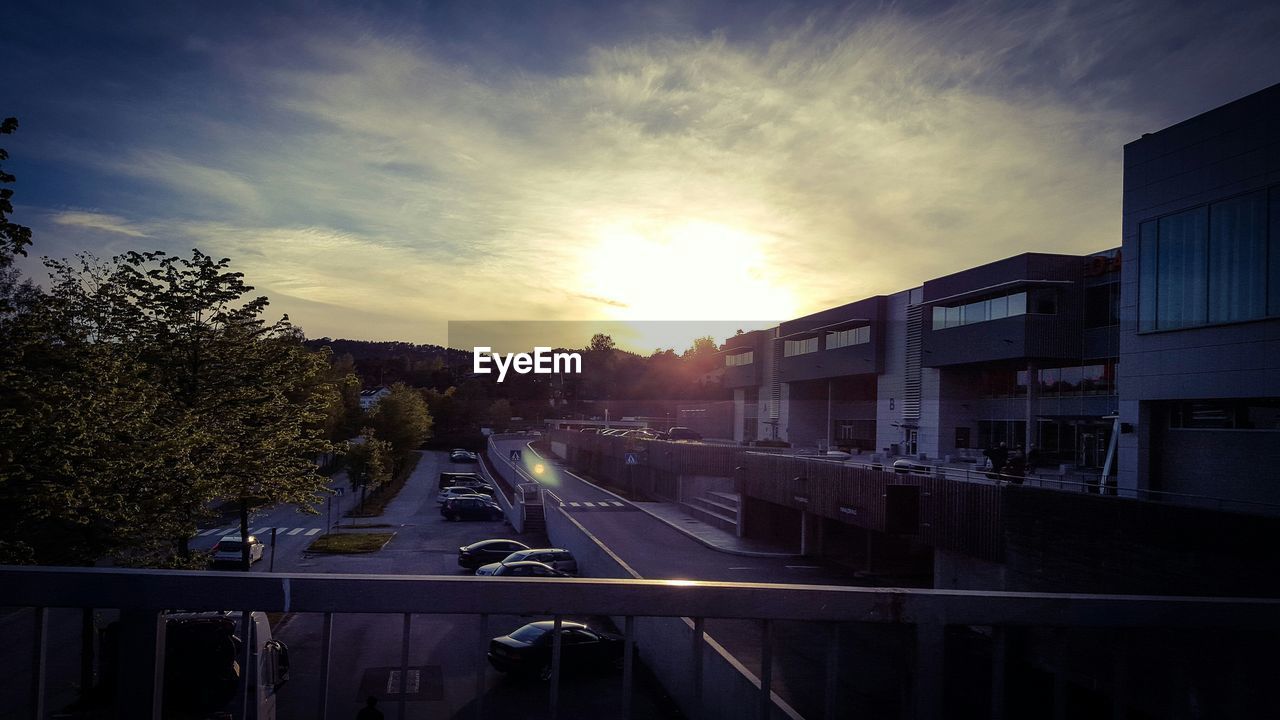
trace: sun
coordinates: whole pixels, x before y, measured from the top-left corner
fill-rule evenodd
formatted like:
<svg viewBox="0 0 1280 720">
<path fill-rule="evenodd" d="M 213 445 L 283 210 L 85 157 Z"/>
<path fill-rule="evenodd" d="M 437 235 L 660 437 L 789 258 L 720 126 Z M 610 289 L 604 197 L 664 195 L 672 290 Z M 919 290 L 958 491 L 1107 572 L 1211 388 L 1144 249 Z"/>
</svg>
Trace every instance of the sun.
<svg viewBox="0 0 1280 720">
<path fill-rule="evenodd" d="M 675 222 L 610 222 L 594 229 L 594 243 L 583 252 L 580 276 L 584 294 L 617 303 L 609 307 L 611 318 L 634 320 L 699 320 L 752 321 L 793 316 L 796 303 L 790 291 L 772 282 L 764 237 L 714 221 L 688 220 Z"/>
</svg>

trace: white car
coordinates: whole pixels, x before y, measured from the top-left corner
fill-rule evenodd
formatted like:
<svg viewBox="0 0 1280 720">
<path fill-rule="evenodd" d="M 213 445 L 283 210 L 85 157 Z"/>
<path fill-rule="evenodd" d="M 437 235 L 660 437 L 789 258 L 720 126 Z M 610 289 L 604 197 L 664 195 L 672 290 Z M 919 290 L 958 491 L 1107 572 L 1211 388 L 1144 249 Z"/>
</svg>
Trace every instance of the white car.
<svg viewBox="0 0 1280 720">
<path fill-rule="evenodd" d="M 237 535 L 223 536 L 213 547 L 211 559 L 213 564 L 239 564 L 242 560 L 242 552 L 241 537 Z M 256 537 L 251 535 L 248 539 L 249 545 L 249 558 L 251 564 L 263 559 L 265 552 L 265 544 Z"/>
<path fill-rule="evenodd" d="M 576 560 L 569 551 L 558 548 L 537 548 L 515 551 L 499 562 L 483 565 L 477 569 L 475 574 L 482 576 L 494 575 L 504 565 L 508 563 L 527 561 L 539 562 L 566 574 L 576 575 L 578 568 Z"/>
<path fill-rule="evenodd" d="M 442 505 L 449 500 L 461 497 L 471 497 L 476 496 L 488 498 L 472 488 L 464 487 L 448 487 L 438 493 L 437 502 Z"/>
</svg>

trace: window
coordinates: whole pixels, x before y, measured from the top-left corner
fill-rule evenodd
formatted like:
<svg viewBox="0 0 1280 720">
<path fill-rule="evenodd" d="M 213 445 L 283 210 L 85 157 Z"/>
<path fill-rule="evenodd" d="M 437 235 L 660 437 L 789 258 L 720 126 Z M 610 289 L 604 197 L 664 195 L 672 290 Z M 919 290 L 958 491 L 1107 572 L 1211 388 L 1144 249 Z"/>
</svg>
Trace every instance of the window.
<svg viewBox="0 0 1280 720">
<path fill-rule="evenodd" d="M 797 340 L 788 340 L 784 341 L 784 356 L 788 357 L 816 352 L 818 349 L 818 337 L 814 337 Z"/>
<path fill-rule="evenodd" d="M 1171 403 L 1169 415 L 1169 427 L 1179 429 L 1223 429 L 1280 431 L 1280 401 L 1273 399 L 1245 399 L 1241 400 L 1203 400 Z"/>
<path fill-rule="evenodd" d="M 726 366 L 740 366 L 752 364 L 754 360 L 754 351 L 749 351 L 730 354 L 725 355 L 725 362 Z"/>
<path fill-rule="evenodd" d="M 934 306 L 932 329 L 941 329 L 966 325 L 1026 314 L 1026 292 L 1021 292 L 969 303 L 954 307 Z M 1056 295 L 1053 295 L 1053 307 L 1046 312 L 1056 312 Z"/>
<path fill-rule="evenodd" d="M 1120 298 L 1119 283 L 1110 283 L 1085 288 L 1085 309 L 1084 328 L 1090 328 L 1107 327 L 1119 324 L 1119 302 Z"/>
<path fill-rule="evenodd" d="M 1265 191 L 1258 191 L 1141 223 L 1139 227 L 1139 329 L 1144 331 L 1182 328 L 1255 319 L 1280 314 L 1280 187 L 1270 189 L 1271 220 L 1268 228 L 1268 197 Z"/>
<path fill-rule="evenodd" d="M 830 350 L 853 345 L 870 343 L 870 325 L 846 330 L 838 331 L 828 332 L 826 338 L 826 349 Z"/>
</svg>

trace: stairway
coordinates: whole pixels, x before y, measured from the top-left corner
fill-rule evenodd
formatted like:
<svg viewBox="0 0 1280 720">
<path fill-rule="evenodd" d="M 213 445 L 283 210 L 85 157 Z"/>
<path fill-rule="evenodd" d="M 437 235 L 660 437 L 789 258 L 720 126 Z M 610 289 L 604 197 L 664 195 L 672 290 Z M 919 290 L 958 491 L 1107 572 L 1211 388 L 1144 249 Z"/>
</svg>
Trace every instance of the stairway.
<svg viewBox="0 0 1280 720">
<path fill-rule="evenodd" d="M 522 504 L 524 515 L 524 532 L 530 532 L 545 533 L 546 527 L 544 509 L 541 504 L 534 505 Z"/>
<path fill-rule="evenodd" d="M 686 498 L 681 504 L 682 509 L 696 519 L 731 533 L 737 534 L 738 520 L 740 513 L 740 497 L 736 493 L 720 491 L 708 491 L 701 495 Z"/>
</svg>

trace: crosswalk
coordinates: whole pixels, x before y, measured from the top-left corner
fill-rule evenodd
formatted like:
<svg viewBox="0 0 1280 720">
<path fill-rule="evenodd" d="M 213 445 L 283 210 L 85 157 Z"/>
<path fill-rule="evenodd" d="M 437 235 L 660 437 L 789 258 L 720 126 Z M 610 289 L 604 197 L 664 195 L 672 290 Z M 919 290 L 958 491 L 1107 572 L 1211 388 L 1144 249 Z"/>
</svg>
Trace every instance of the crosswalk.
<svg viewBox="0 0 1280 720">
<path fill-rule="evenodd" d="M 596 501 L 573 501 L 561 502 L 561 507 L 569 511 L 616 511 L 635 510 L 633 506 L 622 502 L 611 500 L 600 500 Z"/>
<path fill-rule="evenodd" d="M 302 534 L 306 536 L 313 536 L 321 532 L 322 528 L 312 528 L 300 527 L 296 528 L 276 527 L 277 537 L 286 535 L 290 536 Z M 197 532 L 197 537 L 220 537 L 230 535 L 239 535 L 239 529 L 236 525 L 228 528 L 213 528 Z M 272 528 L 271 526 L 255 528 L 250 531 L 250 535 L 264 536 L 269 534 Z"/>
</svg>

